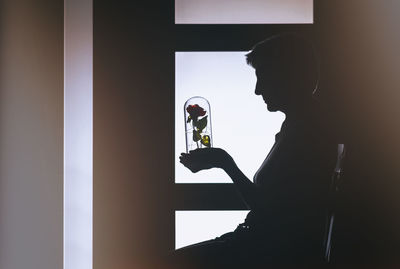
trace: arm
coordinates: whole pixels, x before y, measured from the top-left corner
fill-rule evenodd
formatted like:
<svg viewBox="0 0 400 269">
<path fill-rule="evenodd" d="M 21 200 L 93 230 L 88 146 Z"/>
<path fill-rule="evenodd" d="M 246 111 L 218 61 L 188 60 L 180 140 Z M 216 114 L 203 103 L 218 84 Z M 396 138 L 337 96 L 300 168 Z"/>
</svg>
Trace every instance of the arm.
<svg viewBox="0 0 400 269">
<path fill-rule="evenodd" d="M 260 204 L 259 200 L 261 196 L 259 192 L 259 188 L 251 181 L 247 178 L 232 159 L 232 162 L 222 169 L 229 175 L 232 180 L 240 194 L 243 200 L 250 209 L 255 209 Z"/>
<path fill-rule="evenodd" d="M 214 168 L 221 168 L 229 175 L 247 206 L 251 209 L 256 208 L 259 203 L 260 196 L 259 190 L 255 184 L 247 178 L 237 166 L 232 157 L 224 150 L 217 148 L 208 148 L 206 149 L 199 149 L 192 151 L 188 154 L 182 153 L 180 158 L 180 162 L 193 172 L 195 173 L 202 170 Z"/>
</svg>

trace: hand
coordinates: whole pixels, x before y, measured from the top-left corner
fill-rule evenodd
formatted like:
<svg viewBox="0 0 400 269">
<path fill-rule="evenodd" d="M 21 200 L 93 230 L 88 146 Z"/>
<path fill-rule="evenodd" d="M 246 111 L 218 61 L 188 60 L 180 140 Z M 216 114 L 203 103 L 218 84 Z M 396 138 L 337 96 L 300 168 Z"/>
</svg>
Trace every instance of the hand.
<svg viewBox="0 0 400 269">
<path fill-rule="evenodd" d="M 181 153 L 180 162 L 194 173 L 202 170 L 214 168 L 224 168 L 233 163 L 233 159 L 227 152 L 222 149 L 218 148 L 204 148 L 202 149 L 198 149 L 190 151 L 189 154 Z"/>
</svg>

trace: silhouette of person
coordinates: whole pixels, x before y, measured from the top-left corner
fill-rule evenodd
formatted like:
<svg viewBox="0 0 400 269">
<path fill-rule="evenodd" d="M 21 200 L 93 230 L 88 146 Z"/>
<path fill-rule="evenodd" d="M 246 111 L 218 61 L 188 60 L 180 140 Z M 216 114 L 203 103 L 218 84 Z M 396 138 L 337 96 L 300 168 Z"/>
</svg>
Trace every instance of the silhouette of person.
<svg viewBox="0 0 400 269">
<path fill-rule="evenodd" d="M 219 148 L 198 149 L 181 155 L 180 162 L 194 173 L 204 169 L 221 168 L 229 175 L 242 198 L 250 210 L 244 223 L 238 225 L 237 229 L 214 239 L 176 250 L 173 256 L 176 268 L 237 268 L 264 268 L 268 264 L 282 264 L 291 265 L 309 264 L 322 261 L 323 253 L 323 238 L 326 220 L 327 193 L 329 189 L 330 179 L 335 163 L 337 146 L 331 138 L 325 115 L 321 106 L 314 96 L 318 82 L 318 67 L 314 49 L 309 41 L 296 34 L 287 33 L 273 36 L 255 45 L 247 55 L 247 63 L 254 68 L 257 79 L 255 93 L 263 98 L 270 112 L 282 111 L 286 116 L 280 131 L 276 136 L 274 145 L 254 177 L 254 181 L 249 180 L 241 171 L 227 152 Z"/>
</svg>

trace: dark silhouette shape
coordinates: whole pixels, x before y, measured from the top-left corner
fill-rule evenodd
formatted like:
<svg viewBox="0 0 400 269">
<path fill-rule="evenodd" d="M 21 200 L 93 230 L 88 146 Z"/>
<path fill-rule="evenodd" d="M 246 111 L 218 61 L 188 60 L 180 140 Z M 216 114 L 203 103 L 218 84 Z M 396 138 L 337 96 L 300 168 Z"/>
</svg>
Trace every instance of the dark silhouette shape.
<svg viewBox="0 0 400 269">
<path fill-rule="evenodd" d="M 254 184 L 239 169 L 232 158 L 224 149 L 215 148 L 193 150 L 189 154 L 181 153 L 180 162 L 193 172 L 213 168 L 221 168 L 230 176 L 242 198 L 251 210 L 243 224 L 239 224 L 236 230 L 214 239 L 176 250 L 173 256 L 175 268 L 268 268 L 267 264 L 282 265 L 304 265 L 319 264 L 323 259 L 323 243 L 326 221 L 327 200 L 331 176 L 336 162 L 337 144 L 331 135 L 327 126 L 328 120 L 320 104 L 313 96 L 318 85 L 318 65 L 312 44 L 302 37 L 295 34 L 280 34 L 267 39 L 255 45 L 247 57 L 248 64 L 255 68 L 257 79 L 255 93 L 263 98 L 269 111 L 283 111 L 286 117 L 274 145 L 254 177 Z"/>
</svg>

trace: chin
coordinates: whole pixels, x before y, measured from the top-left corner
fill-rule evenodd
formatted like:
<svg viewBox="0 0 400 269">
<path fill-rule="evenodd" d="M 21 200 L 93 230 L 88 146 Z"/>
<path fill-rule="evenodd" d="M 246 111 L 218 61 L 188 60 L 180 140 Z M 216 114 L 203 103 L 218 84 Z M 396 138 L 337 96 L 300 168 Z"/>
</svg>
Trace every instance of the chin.
<svg viewBox="0 0 400 269">
<path fill-rule="evenodd" d="M 280 110 L 276 107 L 270 104 L 267 104 L 267 110 L 271 112 L 276 112 Z"/>
</svg>

